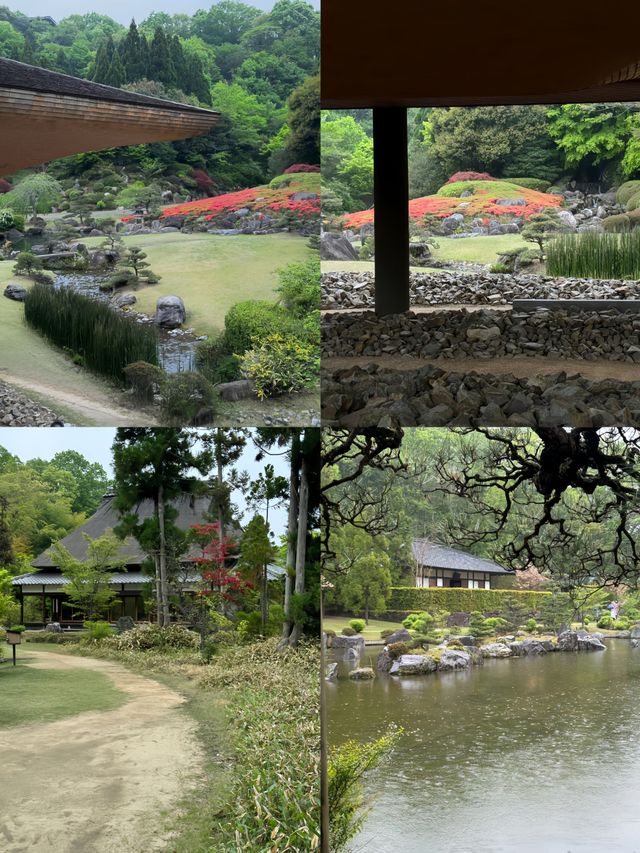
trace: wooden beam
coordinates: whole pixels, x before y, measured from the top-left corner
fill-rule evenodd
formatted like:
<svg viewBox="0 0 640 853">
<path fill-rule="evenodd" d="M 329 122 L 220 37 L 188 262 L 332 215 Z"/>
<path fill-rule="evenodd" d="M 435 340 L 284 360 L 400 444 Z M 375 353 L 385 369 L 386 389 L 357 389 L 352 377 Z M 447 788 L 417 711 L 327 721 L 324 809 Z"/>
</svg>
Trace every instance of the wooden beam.
<svg viewBox="0 0 640 853">
<path fill-rule="evenodd" d="M 401 107 L 373 108 L 374 177 L 375 239 L 375 311 L 380 316 L 409 311 L 409 236 L 407 118 L 406 108 Z"/>
</svg>

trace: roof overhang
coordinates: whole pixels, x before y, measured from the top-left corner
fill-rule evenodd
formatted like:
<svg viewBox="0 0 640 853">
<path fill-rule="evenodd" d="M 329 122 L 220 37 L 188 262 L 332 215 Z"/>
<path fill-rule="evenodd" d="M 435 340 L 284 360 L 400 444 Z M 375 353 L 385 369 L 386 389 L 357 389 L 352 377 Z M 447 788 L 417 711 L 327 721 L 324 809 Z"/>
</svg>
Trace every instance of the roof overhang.
<svg viewBox="0 0 640 853">
<path fill-rule="evenodd" d="M 33 75 L 33 84 L 24 70 L 27 66 L 1 59 L 4 72 L 0 78 L 0 175 L 73 154 L 135 144 L 177 140 L 205 134 L 217 123 L 220 113 L 154 98 L 140 97 L 111 87 L 101 86 L 46 72 Z M 56 92 L 57 77 L 61 85 Z"/>
<path fill-rule="evenodd" d="M 406 0 L 392 7 L 382 0 L 323 0 L 321 100 L 323 108 L 353 108 L 399 106 L 461 106 L 539 103 L 584 103 L 640 100 L 640 43 L 636 35 L 640 26 L 640 3 L 628 3 L 604 13 L 602 5 L 591 0 L 538 0 L 534 7 L 505 0 L 487 0 L 482 6 L 456 3 L 427 4 L 424 0 Z"/>
</svg>

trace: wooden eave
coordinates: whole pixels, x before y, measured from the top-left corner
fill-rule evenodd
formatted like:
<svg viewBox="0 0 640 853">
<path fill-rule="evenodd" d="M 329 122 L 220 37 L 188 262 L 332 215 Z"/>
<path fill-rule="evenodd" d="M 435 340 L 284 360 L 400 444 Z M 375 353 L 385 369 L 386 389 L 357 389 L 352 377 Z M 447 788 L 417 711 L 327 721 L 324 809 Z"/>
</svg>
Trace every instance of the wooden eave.
<svg viewBox="0 0 640 853">
<path fill-rule="evenodd" d="M 484 4 L 459 3 L 437 4 L 408 0 L 392 6 L 382 0 L 322 0 L 322 54 L 321 103 L 324 108 L 362 108 L 400 106 L 461 106 L 539 103 L 587 103 L 640 100 L 640 48 L 637 35 L 640 24 L 640 3 L 618 3 L 606 9 L 594 0 L 537 1 L 534 6 L 503 0 L 488 0 Z"/>
</svg>

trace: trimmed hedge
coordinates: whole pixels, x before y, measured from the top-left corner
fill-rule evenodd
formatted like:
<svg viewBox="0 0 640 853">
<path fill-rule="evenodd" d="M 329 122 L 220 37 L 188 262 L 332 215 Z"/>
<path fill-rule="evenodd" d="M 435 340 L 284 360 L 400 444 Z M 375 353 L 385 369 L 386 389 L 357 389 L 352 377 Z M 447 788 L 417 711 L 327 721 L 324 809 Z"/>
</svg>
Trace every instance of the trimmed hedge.
<svg viewBox="0 0 640 853">
<path fill-rule="evenodd" d="M 516 595 L 522 602 L 523 606 L 533 611 L 538 610 L 544 599 L 552 593 L 517 590 L 512 590 L 457 588 L 432 588 L 392 587 L 391 596 L 387 604 L 387 611 L 420 611 L 438 609 L 453 612 L 470 612 L 477 611 L 500 612 L 504 607 L 505 597 Z"/>
<path fill-rule="evenodd" d="M 519 186 L 540 192 L 547 193 L 551 187 L 551 182 L 543 179 L 526 177 L 521 178 L 519 177 L 504 176 L 503 180 L 508 181 Z"/>
</svg>

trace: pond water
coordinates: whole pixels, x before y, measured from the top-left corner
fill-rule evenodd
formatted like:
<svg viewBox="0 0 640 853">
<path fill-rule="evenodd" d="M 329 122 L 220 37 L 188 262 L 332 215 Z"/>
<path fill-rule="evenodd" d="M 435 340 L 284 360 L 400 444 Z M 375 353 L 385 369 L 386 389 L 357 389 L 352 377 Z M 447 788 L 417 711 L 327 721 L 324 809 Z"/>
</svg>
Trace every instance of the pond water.
<svg viewBox="0 0 640 853">
<path fill-rule="evenodd" d="M 370 775 L 366 788 L 371 810 L 351 849 L 368 853 L 574 853 L 640 853 L 640 651 L 623 640 L 609 640 L 606 652 L 557 653 L 544 656 L 485 661 L 485 665 L 466 671 L 412 678 L 381 675 L 372 682 L 343 680 L 327 684 L 329 742 L 337 744 L 347 739 L 368 740 L 382 734 L 393 721 L 406 730 L 388 760 Z"/>
<path fill-rule="evenodd" d="M 196 370 L 196 339 L 181 333 L 176 334 L 166 330 L 158 329 L 158 363 L 166 372 L 171 373 Z M 112 294 L 100 290 L 100 284 L 110 276 L 85 273 L 72 273 L 55 273 L 55 286 L 60 287 L 70 287 L 85 296 L 107 302 Z M 131 315 L 131 321 L 135 323 L 135 315 Z"/>
</svg>

